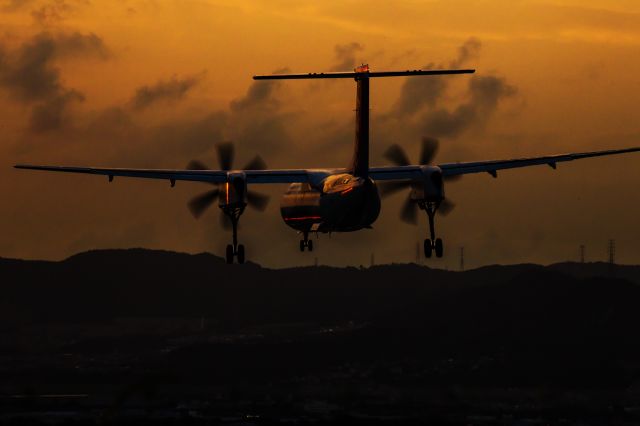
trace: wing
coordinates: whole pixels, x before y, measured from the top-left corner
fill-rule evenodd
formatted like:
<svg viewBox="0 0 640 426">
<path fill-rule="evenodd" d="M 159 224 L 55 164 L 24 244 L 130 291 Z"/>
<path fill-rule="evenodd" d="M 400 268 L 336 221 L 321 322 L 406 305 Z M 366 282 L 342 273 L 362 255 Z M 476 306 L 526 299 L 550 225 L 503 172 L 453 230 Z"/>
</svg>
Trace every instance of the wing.
<svg viewBox="0 0 640 426">
<path fill-rule="evenodd" d="M 227 171 L 217 170 L 146 169 L 108 168 L 53 166 L 31 165 L 16 165 L 15 168 L 34 170 L 101 175 L 108 176 L 110 181 L 115 177 L 126 177 L 169 180 L 173 184 L 177 181 L 191 181 L 215 183 L 223 183 L 227 181 Z M 554 168 L 558 162 L 572 161 L 578 159 L 634 152 L 640 151 L 640 147 L 624 149 L 579 153 L 517 159 L 443 164 L 439 165 L 443 172 L 443 176 L 449 176 L 485 172 L 497 177 L 497 170 L 540 165 L 548 165 Z M 278 170 L 246 170 L 247 182 L 253 184 L 284 183 L 316 183 L 330 174 L 347 172 L 347 169 L 280 169 Z M 370 176 L 375 180 L 412 180 L 421 178 L 421 167 L 416 165 L 408 166 L 378 167 L 370 168 Z"/>
<path fill-rule="evenodd" d="M 634 148 L 577 153 L 514 159 L 456 163 L 449 163 L 437 165 L 442 169 L 443 176 L 453 176 L 474 173 L 487 172 L 496 178 L 498 169 L 499 170 L 532 166 L 539 165 L 547 165 L 555 169 L 557 163 L 586 158 L 636 152 L 640 151 L 640 147 L 632 147 Z M 414 165 L 404 166 L 378 167 L 370 169 L 370 176 L 375 180 L 415 180 L 421 178 L 421 170 L 420 166 Z"/>
<path fill-rule="evenodd" d="M 538 157 L 524 158 L 505 160 L 498 160 L 474 162 L 442 164 L 438 166 L 442 169 L 444 176 L 451 176 L 474 173 L 486 172 L 497 178 L 497 170 L 525 167 L 539 165 L 547 165 L 555 169 L 557 163 L 570 161 L 587 158 L 636 152 L 640 151 L 640 147 L 633 147 L 624 149 L 599 151 L 556 155 Z"/>
<path fill-rule="evenodd" d="M 117 168 L 75 167 L 31 165 L 16 165 L 15 168 L 20 169 L 100 175 L 108 176 L 110 182 L 115 177 L 126 177 L 167 180 L 173 185 L 177 181 L 190 181 L 216 183 L 223 183 L 227 181 L 227 171 L 217 170 L 192 170 L 170 169 L 139 169 Z M 247 182 L 259 184 L 268 183 L 280 183 L 309 182 L 315 175 L 330 173 L 319 170 L 311 170 L 299 169 L 297 170 L 246 170 Z"/>
</svg>

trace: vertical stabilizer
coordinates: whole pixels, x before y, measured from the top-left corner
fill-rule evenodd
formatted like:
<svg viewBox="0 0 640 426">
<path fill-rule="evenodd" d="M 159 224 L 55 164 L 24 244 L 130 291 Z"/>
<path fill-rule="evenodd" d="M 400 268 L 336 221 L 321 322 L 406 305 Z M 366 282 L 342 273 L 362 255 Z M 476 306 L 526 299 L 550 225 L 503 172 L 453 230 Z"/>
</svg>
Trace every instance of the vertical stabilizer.
<svg viewBox="0 0 640 426">
<path fill-rule="evenodd" d="M 440 70 L 426 70 L 386 71 L 370 71 L 368 65 L 363 64 L 351 72 L 310 73 L 304 74 L 290 74 L 258 75 L 253 77 L 254 80 L 312 79 L 354 78 L 357 83 L 355 144 L 353 158 L 349 169 L 355 176 L 367 178 L 369 169 L 369 78 L 386 77 L 413 76 L 427 76 L 474 73 L 474 69 Z"/>
<path fill-rule="evenodd" d="M 369 160 L 369 87 L 368 67 L 367 72 L 363 72 L 355 77 L 357 86 L 356 105 L 355 141 L 352 162 L 350 168 L 352 173 L 356 176 L 364 178 L 368 178 Z"/>
</svg>

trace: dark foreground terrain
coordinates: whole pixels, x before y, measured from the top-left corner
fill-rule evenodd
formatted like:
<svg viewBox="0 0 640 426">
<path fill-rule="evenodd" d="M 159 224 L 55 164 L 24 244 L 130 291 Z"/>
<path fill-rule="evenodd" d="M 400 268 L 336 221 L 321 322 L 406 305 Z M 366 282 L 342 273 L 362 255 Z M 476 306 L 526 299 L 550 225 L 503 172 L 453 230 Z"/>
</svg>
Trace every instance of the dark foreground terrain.
<svg viewBox="0 0 640 426">
<path fill-rule="evenodd" d="M 270 271 L 255 265 L 225 265 L 220 258 L 208 254 L 192 255 L 144 250 L 84 252 L 59 263 L 0 259 L 0 424 L 317 424 L 338 423 L 363 424 L 532 425 L 540 424 L 589 425 L 640 424 L 640 267 L 579 264 L 492 266 L 465 272 L 450 272 L 412 265 L 386 265 L 363 269 L 314 267 Z"/>
</svg>

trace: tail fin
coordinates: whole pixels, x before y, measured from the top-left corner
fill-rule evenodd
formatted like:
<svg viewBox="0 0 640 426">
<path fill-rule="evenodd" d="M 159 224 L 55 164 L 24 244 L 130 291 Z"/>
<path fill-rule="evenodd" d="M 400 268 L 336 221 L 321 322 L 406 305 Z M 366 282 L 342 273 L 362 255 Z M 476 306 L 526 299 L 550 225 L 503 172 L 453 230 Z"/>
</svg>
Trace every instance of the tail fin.
<svg viewBox="0 0 640 426">
<path fill-rule="evenodd" d="M 364 178 L 368 178 L 369 164 L 369 80 L 368 76 L 364 75 L 355 78 L 357 84 L 356 107 L 356 124 L 354 146 L 354 151 L 350 169 L 353 175 Z"/>
<path fill-rule="evenodd" d="M 446 70 L 418 70 L 394 71 L 370 72 L 368 65 L 363 65 L 350 72 L 324 73 L 259 75 L 252 78 L 255 80 L 304 79 L 349 78 L 354 78 L 357 84 L 356 109 L 356 128 L 354 152 L 350 169 L 355 176 L 368 178 L 369 162 L 369 78 L 382 77 L 408 76 L 431 75 L 460 74 L 475 73 L 474 69 Z"/>
</svg>

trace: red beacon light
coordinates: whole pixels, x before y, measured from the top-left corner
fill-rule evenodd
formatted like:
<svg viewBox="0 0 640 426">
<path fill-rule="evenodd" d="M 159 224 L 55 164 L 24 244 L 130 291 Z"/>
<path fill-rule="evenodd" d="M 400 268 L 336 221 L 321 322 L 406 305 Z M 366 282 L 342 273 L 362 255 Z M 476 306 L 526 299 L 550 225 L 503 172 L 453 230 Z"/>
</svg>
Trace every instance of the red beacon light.
<svg viewBox="0 0 640 426">
<path fill-rule="evenodd" d="M 362 64 L 354 69 L 354 72 L 358 73 L 362 73 L 369 72 L 369 65 L 367 64 Z"/>
</svg>

